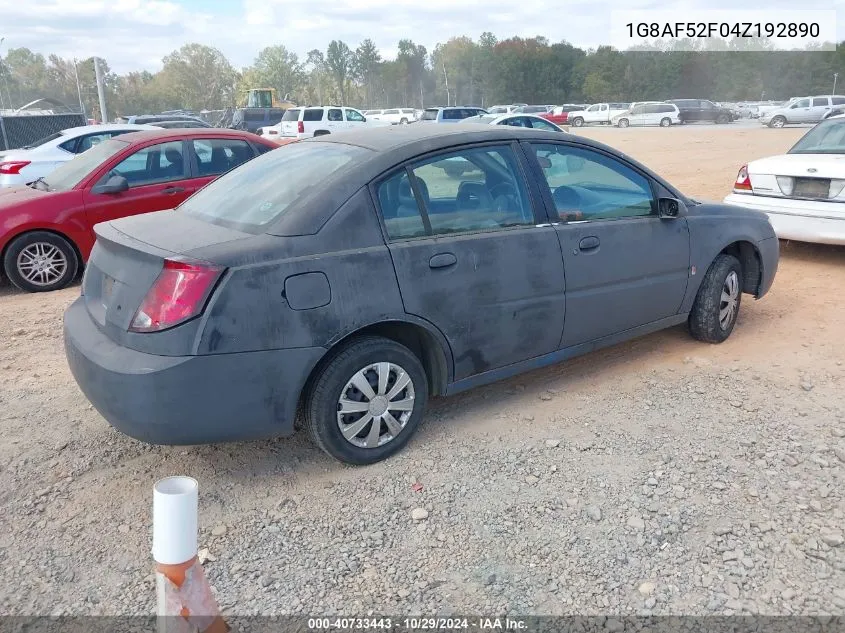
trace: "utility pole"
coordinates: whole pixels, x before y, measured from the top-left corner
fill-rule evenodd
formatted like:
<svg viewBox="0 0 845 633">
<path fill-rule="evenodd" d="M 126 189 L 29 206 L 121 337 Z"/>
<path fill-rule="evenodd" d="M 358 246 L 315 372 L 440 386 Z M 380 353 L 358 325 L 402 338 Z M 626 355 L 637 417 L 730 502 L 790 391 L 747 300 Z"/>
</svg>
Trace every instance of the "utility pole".
<svg viewBox="0 0 845 633">
<path fill-rule="evenodd" d="M 108 123 L 108 118 L 106 108 L 105 95 L 102 75 L 99 64 L 99 57 L 93 57 L 99 101 L 101 123 Z"/>
<path fill-rule="evenodd" d="M 444 76 L 446 93 L 447 95 L 447 106 L 450 106 L 450 97 L 448 85 L 448 77 L 446 72 L 445 63 L 443 61 L 442 65 Z"/>
<path fill-rule="evenodd" d="M 75 58 L 73 61 L 75 76 L 76 84 L 78 93 L 79 103 L 82 115 L 87 120 L 87 116 L 81 92 L 81 88 L 78 73 L 77 61 Z"/>
<path fill-rule="evenodd" d="M 836 87 L 838 75 L 835 71 L 834 76 L 833 90 L 832 94 L 835 95 L 836 93 Z"/>
<path fill-rule="evenodd" d="M 3 71 L 2 58 L 0 56 L 0 75 L 5 79 L 5 75 Z M 4 109 L 4 104 L 2 92 L 0 92 L 0 110 Z M 8 95 L 10 108 L 11 108 L 11 94 L 8 89 L 8 84 L 6 81 L 6 91 Z M 5 37 L 0 37 L 0 46 L 1 48 L 4 41 L 5 41 Z"/>
</svg>

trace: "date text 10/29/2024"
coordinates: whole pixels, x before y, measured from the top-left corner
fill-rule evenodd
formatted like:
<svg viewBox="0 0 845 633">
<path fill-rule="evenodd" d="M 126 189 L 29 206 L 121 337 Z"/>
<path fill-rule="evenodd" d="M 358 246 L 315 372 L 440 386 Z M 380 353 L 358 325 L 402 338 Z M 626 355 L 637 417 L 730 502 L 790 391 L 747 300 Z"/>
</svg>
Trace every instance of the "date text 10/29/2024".
<svg viewBox="0 0 845 633">
<path fill-rule="evenodd" d="M 445 631 L 449 630 L 472 631 L 500 630 L 505 631 L 523 631 L 527 629 L 527 623 L 523 620 L 505 617 L 481 618 L 451 618 L 417 617 L 385 618 L 379 617 L 357 618 L 308 618 L 308 630 L 355 631 L 368 630 L 419 631 Z"/>
</svg>

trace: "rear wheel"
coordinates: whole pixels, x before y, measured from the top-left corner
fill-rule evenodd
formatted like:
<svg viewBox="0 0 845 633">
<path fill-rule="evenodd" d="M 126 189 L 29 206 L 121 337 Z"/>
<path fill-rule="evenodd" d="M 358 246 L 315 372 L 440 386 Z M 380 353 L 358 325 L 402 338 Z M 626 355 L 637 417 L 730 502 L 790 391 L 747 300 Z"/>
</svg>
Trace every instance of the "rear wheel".
<svg viewBox="0 0 845 633">
<path fill-rule="evenodd" d="M 22 290 L 29 292 L 45 292 L 61 289 L 71 283 L 76 276 L 80 263 L 73 247 L 65 238 L 53 233 L 42 231 L 34 231 L 20 236 L 13 240 L 6 251 L 3 263 L 6 275 L 13 285 Z"/>
<path fill-rule="evenodd" d="M 408 120 L 406 118 L 402 118 L 399 123 L 402 125 L 408 124 Z"/>
<path fill-rule="evenodd" d="M 576 117 L 572 122 L 573 127 L 582 127 L 584 124 L 584 119 L 580 117 Z"/>
<path fill-rule="evenodd" d="M 704 342 L 721 343 L 729 337 L 737 319 L 741 302 L 742 288 L 742 267 L 737 258 L 727 254 L 720 254 L 714 261 L 706 273 L 694 302 L 689 318 L 689 328 L 693 337 Z"/>
<path fill-rule="evenodd" d="M 629 125 L 629 120 L 624 118 L 618 121 L 617 125 L 621 128 L 627 128 Z"/>
<path fill-rule="evenodd" d="M 317 130 L 313 133 L 315 137 L 319 136 L 331 134 L 330 133 L 328 130 Z"/>
<path fill-rule="evenodd" d="M 389 339 L 378 337 L 364 337 L 351 342 L 330 360 L 315 379 L 305 404 L 305 421 L 311 437 L 320 448 L 340 461 L 360 465 L 378 462 L 401 450 L 409 440 L 421 421 L 428 398 L 427 378 L 420 360 L 407 348 Z"/>
<path fill-rule="evenodd" d="M 726 124 L 730 122 L 728 115 L 724 114 L 720 114 L 717 118 L 715 122 L 718 124 Z"/>
<path fill-rule="evenodd" d="M 660 124 L 661 127 L 668 127 L 671 125 L 671 121 L 668 117 L 666 118 L 661 119 Z"/>
<path fill-rule="evenodd" d="M 770 121 L 769 126 L 771 128 L 780 128 L 784 127 L 786 123 L 786 119 L 782 116 L 776 116 Z"/>
</svg>

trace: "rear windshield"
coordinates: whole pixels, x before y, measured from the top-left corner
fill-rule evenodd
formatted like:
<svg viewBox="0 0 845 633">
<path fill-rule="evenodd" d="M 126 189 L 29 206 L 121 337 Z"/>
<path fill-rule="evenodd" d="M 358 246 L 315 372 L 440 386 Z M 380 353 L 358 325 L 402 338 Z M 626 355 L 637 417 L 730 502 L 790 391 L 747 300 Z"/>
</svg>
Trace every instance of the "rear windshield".
<svg viewBox="0 0 845 633">
<path fill-rule="evenodd" d="M 427 109 L 423 111 L 422 120 L 437 120 L 438 109 Z"/>
<path fill-rule="evenodd" d="M 32 143 L 24 146 L 20 149 L 31 149 L 45 144 L 59 138 L 63 135 L 61 132 L 57 132 L 39 140 Z"/>
<path fill-rule="evenodd" d="M 72 189 L 79 184 L 82 180 L 103 163 L 127 147 L 127 142 L 115 139 L 111 139 L 102 142 L 61 165 L 46 176 L 42 181 L 50 191 L 66 191 Z"/>
<path fill-rule="evenodd" d="M 809 153 L 828 154 L 845 154 L 845 120 L 837 119 L 832 119 L 820 123 L 812 129 L 791 148 L 788 153 L 793 154 L 805 154 Z"/>
<path fill-rule="evenodd" d="M 300 111 L 299 109 L 287 109 L 281 119 L 283 121 L 297 121 L 299 117 Z"/>
<path fill-rule="evenodd" d="M 286 213 L 289 207 L 330 186 L 334 176 L 341 174 L 353 162 L 372 151 L 366 148 L 336 143 L 309 142 L 293 143 L 271 151 L 231 171 L 208 185 L 184 202 L 179 208 L 183 212 L 211 223 L 250 233 L 259 233 Z"/>
</svg>

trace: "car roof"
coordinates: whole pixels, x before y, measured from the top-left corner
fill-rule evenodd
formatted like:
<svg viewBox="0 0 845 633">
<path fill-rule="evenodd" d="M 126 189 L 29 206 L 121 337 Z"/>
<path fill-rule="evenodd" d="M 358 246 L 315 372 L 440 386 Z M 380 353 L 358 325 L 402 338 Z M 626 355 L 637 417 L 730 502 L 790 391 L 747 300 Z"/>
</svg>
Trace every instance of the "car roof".
<svg viewBox="0 0 845 633">
<path fill-rule="evenodd" d="M 62 130 L 61 133 L 64 136 L 72 136 L 96 132 L 105 132 L 109 131 L 130 129 L 145 130 L 151 130 L 155 127 L 148 125 L 123 123 L 124 124 L 108 124 L 90 125 L 73 127 Z"/>
<path fill-rule="evenodd" d="M 295 203 L 266 233 L 281 236 L 314 234 L 354 192 L 403 163 L 429 152 L 454 149 L 468 143 L 501 142 L 505 144 L 518 140 L 561 142 L 610 152 L 625 159 L 665 186 L 672 193 L 683 199 L 682 195 L 662 178 L 633 159 L 606 145 L 587 138 L 555 131 L 492 125 L 451 125 L 435 126 L 413 124 L 405 126 L 397 126 L 353 129 L 302 140 L 288 147 L 302 146 L 314 143 L 351 145 L 370 150 L 356 155 L 353 165 L 335 177 L 331 184 L 308 198 L 307 207 L 300 212 Z M 273 160 L 262 157 L 256 160 Z M 276 152 L 268 152 L 267 157 Z"/>
<path fill-rule="evenodd" d="M 154 140 L 160 140 L 200 137 L 235 138 L 240 139 L 259 140 L 263 143 L 267 142 L 256 135 L 245 131 L 220 128 L 182 128 L 166 129 L 150 126 L 149 131 L 131 132 L 120 136 L 120 140 L 132 143 Z"/>
</svg>

